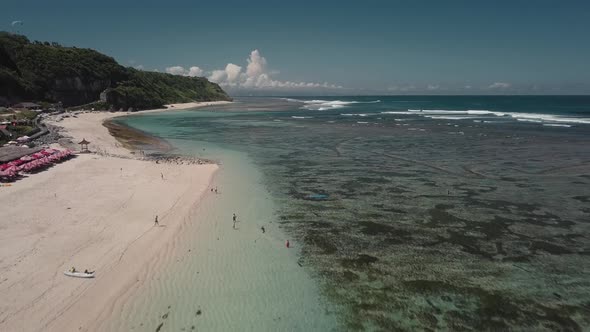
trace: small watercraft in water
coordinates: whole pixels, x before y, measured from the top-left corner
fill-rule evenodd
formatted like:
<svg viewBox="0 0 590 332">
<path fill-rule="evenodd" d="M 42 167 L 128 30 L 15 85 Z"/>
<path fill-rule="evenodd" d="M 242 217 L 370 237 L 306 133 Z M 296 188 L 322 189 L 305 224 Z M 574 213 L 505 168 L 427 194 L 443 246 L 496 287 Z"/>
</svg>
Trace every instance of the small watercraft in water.
<svg viewBox="0 0 590 332">
<path fill-rule="evenodd" d="M 310 194 L 306 196 L 305 195 L 305 199 L 310 200 L 324 200 L 328 199 L 329 195 L 325 194 Z"/>
<path fill-rule="evenodd" d="M 67 276 L 81 278 L 94 278 L 95 276 L 95 271 L 87 272 L 89 273 L 84 272 L 80 272 L 78 271 L 74 272 L 70 271 L 66 271 L 63 273 Z"/>
</svg>

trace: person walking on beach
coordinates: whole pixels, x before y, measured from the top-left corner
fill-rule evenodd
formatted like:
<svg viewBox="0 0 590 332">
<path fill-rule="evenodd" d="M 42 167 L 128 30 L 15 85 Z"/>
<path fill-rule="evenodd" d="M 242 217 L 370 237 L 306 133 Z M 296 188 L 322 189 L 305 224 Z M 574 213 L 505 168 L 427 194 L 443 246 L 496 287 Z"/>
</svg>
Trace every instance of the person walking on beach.
<svg viewBox="0 0 590 332">
<path fill-rule="evenodd" d="M 235 213 L 233 213 L 233 229 L 237 229 L 235 227 L 237 221 L 237 217 Z"/>
<path fill-rule="evenodd" d="M 154 226 L 159 226 L 158 217 L 156 214 L 154 222 L 155 223 Z"/>
<path fill-rule="evenodd" d="M 161 175 L 161 179 L 164 180 L 164 176 L 162 172 Z"/>
</svg>

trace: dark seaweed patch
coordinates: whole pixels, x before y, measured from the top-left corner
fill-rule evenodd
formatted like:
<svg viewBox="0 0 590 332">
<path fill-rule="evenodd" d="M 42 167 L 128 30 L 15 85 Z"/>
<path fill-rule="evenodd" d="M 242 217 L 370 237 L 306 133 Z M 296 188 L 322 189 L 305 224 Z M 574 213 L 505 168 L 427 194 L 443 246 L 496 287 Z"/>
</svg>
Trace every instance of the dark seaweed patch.
<svg viewBox="0 0 590 332">
<path fill-rule="evenodd" d="M 341 263 L 343 267 L 352 268 L 357 268 L 367 266 L 372 264 L 378 261 L 378 258 L 376 257 L 364 254 L 359 254 L 356 258 L 350 259 L 343 259 L 342 258 Z"/>
</svg>

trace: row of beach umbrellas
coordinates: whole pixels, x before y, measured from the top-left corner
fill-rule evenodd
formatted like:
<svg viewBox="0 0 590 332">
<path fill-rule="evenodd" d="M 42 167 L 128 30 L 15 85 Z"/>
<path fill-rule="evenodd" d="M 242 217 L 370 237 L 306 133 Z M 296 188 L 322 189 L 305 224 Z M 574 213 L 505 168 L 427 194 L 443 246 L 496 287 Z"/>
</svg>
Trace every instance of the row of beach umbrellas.
<svg viewBox="0 0 590 332">
<path fill-rule="evenodd" d="M 22 157 L 5 164 L 0 164 L 0 178 L 8 180 L 12 180 L 21 172 L 30 173 L 47 167 L 57 162 L 59 162 L 69 158 L 73 155 L 73 151 L 69 150 L 45 149 L 36 153 Z"/>
</svg>

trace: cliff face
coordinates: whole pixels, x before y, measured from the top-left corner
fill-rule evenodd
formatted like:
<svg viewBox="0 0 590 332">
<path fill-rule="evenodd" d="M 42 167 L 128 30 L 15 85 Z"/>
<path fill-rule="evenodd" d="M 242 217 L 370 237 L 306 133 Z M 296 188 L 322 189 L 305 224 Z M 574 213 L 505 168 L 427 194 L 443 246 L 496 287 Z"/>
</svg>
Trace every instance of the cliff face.
<svg viewBox="0 0 590 332">
<path fill-rule="evenodd" d="M 26 100 L 35 101 L 62 102 L 64 106 L 74 106 L 98 101 L 102 93 L 110 107 L 118 109 L 132 107 L 136 109 L 159 107 L 168 103 L 216 100 L 230 100 L 229 96 L 216 84 L 210 82 L 204 78 L 190 78 L 157 73 L 139 71 L 121 66 L 112 58 L 93 50 L 62 46 L 55 43 L 30 42 L 26 37 L 0 31 L 0 106 Z"/>
<path fill-rule="evenodd" d="M 109 80 L 99 79 L 93 80 L 78 76 L 74 77 L 58 78 L 53 81 L 50 89 L 45 97 L 51 100 L 59 101 L 68 106 L 85 104 L 97 100 L 97 96 L 99 96 L 101 92 L 109 88 L 113 83 Z"/>
</svg>

